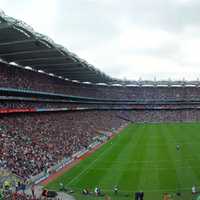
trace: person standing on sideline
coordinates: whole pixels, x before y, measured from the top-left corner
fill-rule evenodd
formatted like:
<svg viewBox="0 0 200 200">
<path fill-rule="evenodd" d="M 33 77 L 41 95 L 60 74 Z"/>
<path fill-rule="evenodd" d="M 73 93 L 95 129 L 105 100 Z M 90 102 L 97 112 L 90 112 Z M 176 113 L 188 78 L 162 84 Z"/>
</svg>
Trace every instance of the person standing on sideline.
<svg viewBox="0 0 200 200">
<path fill-rule="evenodd" d="M 192 194 L 195 195 L 196 193 L 196 188 L 194 184 L 192 187 Z"/>
<path fill-rule="evenodd" d="M 142 191 L 140 191 L 140 200 L 143 200 L 144 198 L 144 192 Z"/>
</svg>

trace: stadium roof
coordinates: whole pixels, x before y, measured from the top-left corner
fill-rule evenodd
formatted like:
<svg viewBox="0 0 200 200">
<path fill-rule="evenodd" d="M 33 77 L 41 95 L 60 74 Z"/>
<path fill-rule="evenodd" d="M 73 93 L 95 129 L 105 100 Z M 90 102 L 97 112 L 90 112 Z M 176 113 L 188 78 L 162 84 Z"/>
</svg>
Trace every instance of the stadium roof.
<svg viewBox="0 0 200 200">
<path fill-rule="evenodd" d="M 22 66 L 26 67 L 30 67 L 36 70 L 41 70 L 49 74 L 54 74 L 59 77 L 66 78 L 72 80 L 76 80 L 80 82 L 103 83 L 108 83 L 113 81 L 113 79 L 97 69 L 93 66 L 73 53 L 69 52 L 66 48 L 62 46 L 57 44 L 52 40 L 48 37 L 39 33 L 35 32 L 32 27 L 21 21 L 15 19 L 6 15 L 3 11 L 0 11 L 0 58 L 5 61 L 9 63 L 15 63 Z"/>
</svg>

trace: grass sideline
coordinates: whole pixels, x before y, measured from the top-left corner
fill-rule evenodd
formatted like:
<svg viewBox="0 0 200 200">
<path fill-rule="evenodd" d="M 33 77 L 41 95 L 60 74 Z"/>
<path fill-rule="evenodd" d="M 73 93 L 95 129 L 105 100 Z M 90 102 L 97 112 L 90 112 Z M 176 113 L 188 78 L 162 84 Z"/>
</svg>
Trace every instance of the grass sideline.
<svg viewBox="0 0 200 200">
<path fill-rule="evenodd" d="M 131 124 L 113 139 L 109 141 L 105 144 L 93 154 L 53 181 L 46 186 L 48 189 L 59 190 L 59 183 L 62 182 L 67 188 L 71 188 L 75 191 L 74 195 L 77 200 L 94 199 L 104 199 L 100 197 L 89 196 L 85 197 L 80 194 L 82 189 L 86 187 L 93 191 L 95 186 L 99 186 L 102 191 L 110 195 L 113 200 L 126 200 L 133 199 L 133 195 L 134 191 L 144 190 L 145 196 L 145 200 L 162 199 L 163 192 L 168 192 L 172 193 L 181 192 L 181 197 L 176 196 L 172 199 L 191 200 L 191 188 L 193 184 L 200 187 L 200 123 L 162 123 L 160 124 Z M 116 197 L 111 190 L 116 184 L 119 188 L 119 193 Z M 181 147 L 179 151 L 176 150 L 176 144 L 180 144 Z"/>
</svg>

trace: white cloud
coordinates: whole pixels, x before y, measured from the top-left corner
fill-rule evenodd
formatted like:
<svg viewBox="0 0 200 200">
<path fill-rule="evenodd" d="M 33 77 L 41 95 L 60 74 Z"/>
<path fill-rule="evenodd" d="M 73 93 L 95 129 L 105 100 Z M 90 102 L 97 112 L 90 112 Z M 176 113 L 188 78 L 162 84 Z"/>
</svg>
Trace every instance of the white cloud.
<svg viewBox="0 0 200 200">
<path fill-rule="evenodd" d="M 193 0 L 177 0 L 178 3 L 185 4 L 191 3 Z"/>
</svg>

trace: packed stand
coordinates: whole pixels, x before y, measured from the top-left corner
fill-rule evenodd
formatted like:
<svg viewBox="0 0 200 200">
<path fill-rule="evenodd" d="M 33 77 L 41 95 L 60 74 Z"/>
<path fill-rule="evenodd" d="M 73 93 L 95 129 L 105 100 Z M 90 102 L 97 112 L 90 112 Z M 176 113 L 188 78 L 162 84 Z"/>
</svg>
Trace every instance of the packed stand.
<svg viewBox="0 0 200 200">
<path fill-rule="evenodd" d="M 86 147 L 91 143 L 93 138 L 99 134 L 99 131 L 110 131 L 114 128 L 119 128 L 125 121 L 116 117 L 114 112 L 108 111 L 89 111 L 87 112 L 82 112 L 44 113 L 40 114 L 36 113 L 28 114 L 3 115 L 0 119 L 0 167 L 7 168 L 16 174 L 24 178 L 29 178 L 40 173 L 64 158 L 65 157 L 69 157 L 74 153 Z"/>
<path fill-rule="evenodd" d="M 119 111 L 117 114 L 118 117 L 127 121 L 135 123 L 136 122 L 143 123 L 147 122 L 146 123 L 154 122 L 152 123 L 167 122 L 185 122 L 200 121 L 200 110 L 189 110 L 185 109 L 187 110 L 148 110 L 128 111 Z"/>
<path fill-rule="evenodd" d="M 150 99 L 160 99 L 164 100 L 171 99 L 175 99 L 179 100 L 182 99 L 189 99 L 198 98 L 200 94 L 200 87 L 138 87 L 120 87 L 114 86 L 110 87 L 106 86 L 100 86 L 89 84 L 82 84 L 64 80 L 49 76 L 48 75 L 29 70 L 23 69 L 18 67 L 0 63 L 0 87 L 22 89 L 38 91 L 56 93 L 79 96 L 106 99 L 127 99 L 131 100 Z"/>
</svg>

